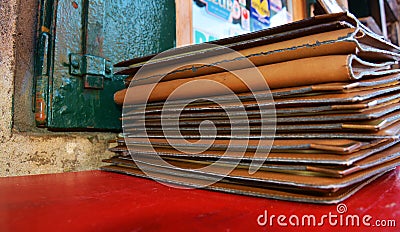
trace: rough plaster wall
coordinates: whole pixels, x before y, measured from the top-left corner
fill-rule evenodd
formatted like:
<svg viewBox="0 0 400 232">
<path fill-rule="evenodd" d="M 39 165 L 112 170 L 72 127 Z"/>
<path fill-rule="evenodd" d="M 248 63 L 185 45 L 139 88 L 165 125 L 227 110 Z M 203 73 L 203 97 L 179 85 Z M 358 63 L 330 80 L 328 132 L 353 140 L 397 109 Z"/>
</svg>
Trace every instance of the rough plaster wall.
<svg viewBox="0 0 400 232">
<path fill-rule="evenodd" d="M 105 153 L 106 149 L 106 140 L 110 138 L 110 135 L 97 135 L 93 136 L 89 135 L 61 135 L 57 136 L 31 135 L 18 134 L 14 133 L 11 139 L 0 146 L 0 176 L 21 175 L 64 172 L 97 169 L 101 164 L 102 159 L 109 157 L 109 153 Z"/>
<path fill-rule="evenodd" d="M 39 0 L 19 0 L 19 6 L 25 6 L 23 7 L 18 7 L 16 30 L 15 53 L 16 60 L 15 65 L 14 90 L 14 105 L 15 105 L 13 117 L 13 128 L 19 131 L 30 131 L 35 130 L 34 120 L 31 119 L 35 117 L 32 110 L 32 98 L 34 63 L 34 52 L 37 23 L 38 6 Z"/>
<path fill-rule="evenodd" d="M 36 1 L 28 0 L 0 0 L 0 106 L 0 176 L 7 176 L 63 172 L 96 169 L 101 165 L 101 159 L 106 158 L 112 155 L 107 149 L 106 141 L 115 137 L 114 133 L 69 133 L 35 132 L 22 132 L 17 128 L 13 128 L 13 99 L 25 88 L 28 92 L 31 69 L 29 60 L 32 56 L 33 46 L 32 27 L 28 22 L 35 22 L 30 18 L 35 10 L 27 10 Z M 15 114 L 30 114 L 22 110 L 25 106 L 20 105 L 30 99 L 22 99 L 18 98 L 15 105 Z M 26 121 L 26 125 L 30 125 L 32 121 Z M 14 95 L 14 79 L 16 86 Z M 22 10 L 17 10 L 20 5 Z M 16 17 L 21 12 L 22 16 Z M 31 117 L 25 120 L 32 120 Z"/>
<path fill-rule="evenodd" d="M 16 28 L 16 0 L 2 0 L 0 3 L 0 73 L 0 118 L 1 116 L 0 125 L 0 143 L 9 139 L 11 135 L 12 110 L 12 103 L 11 99 L 13 92 L 14 63 L 15 30 Z"/>
</svg>

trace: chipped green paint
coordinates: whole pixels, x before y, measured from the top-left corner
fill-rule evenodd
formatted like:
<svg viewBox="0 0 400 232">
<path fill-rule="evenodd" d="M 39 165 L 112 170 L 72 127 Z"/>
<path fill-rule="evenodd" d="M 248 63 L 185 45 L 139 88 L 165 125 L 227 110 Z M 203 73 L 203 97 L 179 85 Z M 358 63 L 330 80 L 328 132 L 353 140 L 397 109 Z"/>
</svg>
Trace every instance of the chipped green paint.
<svg viewBox="0 0 400 232">
<path fill-rule="evenodd" d="M 105 58 L 114 63 L 124 60 L 147 55 L 163 51 L 175 46 L 175 5 L 174 0 L 149 1 L 137 0 L 40 0 L 39 37 L 44 34 L 49 36 L 48 49 L 44 50 L 43 41 L 37 44 L 35 75 L 38 80 L 36 88 L 36 115 L 42 116 L 41 121 L 37 121 L 37 125 L 47 127 L 51 129 L 71 129 L 120 130 L 121 108 L 113 103 L 113 94 L 124 87 L 123 76 L 108 76 L 103 79 L 91 76 L 79 76 L 70 74 L 70 54 L 86 54 Z M 46 105 L 40 108 L 41 100 Z M 41 109 L 45 111 L 44 114 L 39 114 Z M 58 15 L 53 15 L 56 11 Z M 98 88 L 102 85 L 102 89 Z"/>
</svg>

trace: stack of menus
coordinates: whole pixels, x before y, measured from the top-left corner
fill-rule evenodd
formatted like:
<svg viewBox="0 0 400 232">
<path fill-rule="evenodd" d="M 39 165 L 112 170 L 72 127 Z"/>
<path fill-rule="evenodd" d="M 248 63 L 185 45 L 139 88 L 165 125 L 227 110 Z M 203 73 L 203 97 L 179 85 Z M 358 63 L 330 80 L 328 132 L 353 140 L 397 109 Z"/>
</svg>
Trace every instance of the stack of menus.
<svg viewBox="0 0 400 232">
<path fill-rule="evenodd" d="M 318 16 L 278 27 L 198 45 L 191 45 L 151 56 L 124 61 L 118 64 L 120 74 L 127 75 L 127 88 L 114 94 L 115 103 L 123 106 L 123 130 L 117 146 L 110 148 L 117 155 L 104 161 L 108 163 L 103 170 L 150 178 L 155 180 L 187 187 L 196 187 L 232 193 L 294 201 L 318 203 L 337 203 L 347 198 L 363 187 L 399 165 L 400 161 L 400 84 L 400 75 L 397 64 L 400 49 L 365 27 L 353 16 L 348 13 L 338 13 Z"/>
</svg>

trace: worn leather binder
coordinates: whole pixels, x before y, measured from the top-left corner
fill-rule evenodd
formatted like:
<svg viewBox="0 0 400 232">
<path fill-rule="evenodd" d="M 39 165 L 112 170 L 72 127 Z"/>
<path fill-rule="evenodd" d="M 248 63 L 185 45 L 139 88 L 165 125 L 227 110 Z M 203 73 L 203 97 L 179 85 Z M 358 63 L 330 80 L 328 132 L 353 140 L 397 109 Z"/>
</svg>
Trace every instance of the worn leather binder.
<svg viewBox="0 0 400 232">
<path fill-rule="evenodd" d="M 319 16 L 301 21 L 277 27 L 272 29 L 226 39 L 210 42 L 212 44 L 221 45 L 237 51 L 243 56 L 248 58 L 257 65 L 269 64 L 310 57 L 330 55 L 355 54 L 364 59 L 379 61 L 390 60 L 394 57 L 398 56 L 397 52 L 397 47 L 387 42 L 377 35 L 373 34 L 351 15 L 344 13 Z M 184 78 L 208 74 L 215 72 L 217 70 L 214 66 L 213 71 L 202 71 L 211 67 L 195 66 L 195 70 L 200 73 L 193 73 L 193 64 L 201 63 L 203 59 L 219 62 L 222 60 L 229 62 L 225 57 L 215 56 L 215 52 L 218 48 L 204 50 L 201 46 L 193 45 L 183 48 L 179 48 L 170 56 L 154 59 L 149 62 L 156 65 L 157 72 L 162 73 L 163 64 L 173 61 L 183 61 L 189 59 L 191 60 L 190 66 L 173 73 L 166 80 L 177 79 L 177 73 L 179 78 Z M 116 66 L 129 68 L 120 72 L 120 74 L 133 74 L 146 62 L 155 55 L 123 62 Z M 142 84 L 151 83 L 150 77 L 145 80 L 133 80 L 138 81 Z M 212 57 L 208 56 L 210 52 L 214 55 Z M 238 57 L 232 57 L 232 61 Z"/>
<path fill-rule="evenodd" d="M 240 151 L 244 143 L 246 146 L 246 151 L 254 152 L 256 150 L 276 152 L 304 153 L 327 152 L 337 154 L 345 154 L 355 152 L 361 149 L 370 148 L 386 141 L 389 139 L 362 140 L 340 139 L 329 141 L 322 139 L 271 139 L 267 142 L 265 138 L 261 141 L 256 139 L 243 142 L 244 141 L 238 139 L 224 140 L 208 140 L 204 139 L 198 143 L 196 140 L 169 139 L 161 138 L 133 138 L 129 136 L 124 139 L 123 145 L 117 147 L 120 149 L 127 146 L 135 146 L 139 152 L 140 148 L 153 148 L 172 148 L 172 144 L 174 148 L 192 148 L 192 150 L 196 152 L 196 148 L 200 149 L 204 148 L 207 144 L 211 144 L 206 151 L 225 151 L 229 148 L 233 151 L 237 150 Z"/>
<path fill-rule="evenodd" d="M 297 141 L 293 141 L 293 146 L 273 146 L 270 152 L 261 153 L 256 156 L 250 145 L 247 151 L 242 154 L 238 152 L 221 150 L 222 146 L 218 149 L 214 147 L 198 154 L 198 149 L 192 148 L 193 152 L 183 152 L 167 146 L 155 145 L 151 147 L 143 145 L 135 145 L 135 150 L 131 152 L 135 155 L 153 156 L 158 155 L 164 158 L 170 157 L 183 158 L 223 160 L 244 161 L 260 161 L 280 163 L 289 163 L 293 162 L 315 164 L 338 165 L 351 165 L 355 162 L 366 158 L 380 152 L 387 154 L 385 150 L 397 144 L 398 140 L 382 139 L 368 142 L 345 140 L 339 142 L 347 142 L 347 144 L 340 146 L 334 146 L 310 143 L 308 148 L 306 144 L 296 144 Z M 129 157 L 127 146 L 115 148 L 113 151 Z"/>
<path fill-rule="evenodd" d="M 211 179 L 219 180 L 204 188 L 232 193 L 286 200 L 317 203 L 336 203 L 345 199 L 367 184 L 400 164 L 400 70 L 394 68 L 400 58 L 400 48 L 388 42 L 365 27 L 348 12 L 320 16 L 262 31 L 211 42 L 210 45 L 222 45 L 226 48 L 198 45 L 193 45 L 176 49 L 166 55 L 155 55 L 129 60 L 117 64 L 119 74 L 128 75 L 126 89 L 116 92 L 114 98 L 116 104 L 124 105 L 122 137 L 115 141 L 118 145 L 109 149 L 117 155 L 104 161 L 108 164 L 101 169 L 132 175 L 151 178 L 164 182 L 193 187 L 199 187 Z M 228 91 L 205 84 L 179 93 L 170 98 L 170 94 L 180 86 L 195 80 L 210 80 L 220 83 L 236 94 L 238 101 L 233 100 Z M 141 67 L 151 67 L 139 76 L 135 75 Z M 159 157 L 171 166 L 160 165 L 154 157 Z M 254 162 L 260 166 L 255 173 L 249 172 Z M 253 69 L 259 70 L 262 79 L 251 75 Z M 170 66 L 177 64 L 181 67 L 169 72 Z M 250 60 L 252 65 L 246 64 L 245 59 Z M 145 95 L 152 89 L 149 99 Z M 271 90 L 265 89 L 265 81 Z M 206 120 L 213 125 L 202 124 Z M 225 70 L 234 70 L 234 74 Z"/>
<path fill-rule="evenodd" d="M 191 174 L 220 176 L 222 178 L 240 181 L 245 180 L 256 182 L 259 184 L 278 184 L 290 187 L 301 187 L 310 190 L 328 190 L 334 193 L 338 188 L 345 187 L 368 178 L 377 173 L 383 170 L 391 169 L 400 163 L 400 158 L 399 147 L 397 146 L 389 149 L 390 157 L 383 153 L 378 154 L 360 162 L 354 164 L 350 167 L 345 165 L 338 170 L 309 165 L 305 170 L 298 170 L 293 166 L 287 165 L 285 170 L 281 165 L 281 169 L 268 168 L 268 164 L 262 166 L 258 171 L 253 174 L 249 174 L 249 163 L 241 163 L 225 177 L 226 169 L 230 168 L 230 163 L 219 163 L 215 165 L 214 162 L 190 160 L 191 159 L 166 159 L 171 164 L 175 167 L 172 169 L 166 166 L 154 164 L 151 157 L 143 157 L 139 158 L 135 161 L 149 166 L 149 168 L 157 168 L 166 172 L 169 168 L 173 171 L 178 170 L 183 173 L 187 173 L 186 177 Z M 133 166 L 133 160 L 116 157 L 107 161 L 116 164 L 121 164 L 125 166 Z M 208 166 L 207 173 L 200 169 Z M 336 175 L 341 178 L 332 178 Z"/>
<path fill-rule="evenodd" d="M 367 30 L 352 16 L 345 13 L 320 16 L 302 22 L 285 25 L 252 35 L 259 37 L 254 38 L 250 35 L 218 41 L 213 43 L 235 49 L 238 53 L 230 54 L 227 59 L 227 54 L 218 54 L 218 48 L 201 49 L 198 45 L 189 46 L 182 49 L 178 49 L 169 56 L 151 61 L 151 72 L 141 79 L 133 79 L 134 85 L 132 91 L 147 91 L 148 84 L 158 82 L 159 76 L 164 76 L 163 80 L 169 83 L 159 83 L 156 87 L 155 93 L 151 96 L 150 101 L 162 101 L 178 86 L 189 81 L 194 77 L 215 80 L 225 84 L 237 93 L 244 92 L 248 90 L 231 74 L 211 64 L 224 63 L 225 68 L 237 70 L 239 73 L 248 72 L 236 56 L 241 55 L 251 60 L 259 69 L 264 76 L 271 89 L 284 87 L 358 79 L 365 75 L 376 75 L 389 72 L 390 64 L 399 59 L 398 47 L 389 43 Z M 119 66 L 129 66 L 121 74 L 135 74 L 138 68 L 151 57 L 121 63 Z M 190 93 L 191 96 L 212 96 L 215 89 L 210 89 L 206 86 L 197 93 Z M 166 72 L 169 63 L 179 64 L 185 67 L 170 73 Z M 115 98 L 116 102 L 122 104 L 126 91 L 116 92 Z M 124 101 L 134 101 L 131 103 L 142 103 L 143 99 L 128 99 Z M 333 24 L 340 30 L 331 30 Z M 212 65 L 197 65 L 206 62 Z M 229 78 L 229 82 L 224 82 L 224 78 Z M 329 24 L 316 24 L 322 21 Z M 276 37 L 282 38 L 277 42 Z M 184 98 L 188 96 L 180 96 Z"/>
<path fill-rule="evenodd" d="M 292 188 L 279 186 L 248 184 L 248 181 L 242 182 L 237 182 L 225 179 L 205 187 L 207 189 L 245 195 L 260 197 L 265 197 L 274 199 L 313 203 L 334 204 L 343 201 L 365 186 L 390 170 L 390 165 L 388 168 L 378 169 L 375 175 L 371 174 L 369 178 L 365 178 L 361 181 L 357 182 L 346 187 L 338 188 L 338 190 L 334 192 L 322 192 L 317 191 L 313 192 L 306 188 Z M 175 184 L 183 186 L 192 187 L 203 186 L 204 182 L 200 179 L 188 178 L 183 174 L 177 171 L 155 169 L 150 170 L 156 174 L 151 179 L 163 182 Z M 141 171 L 136 165 L 129 167 L 122 165 L 110 165 L 108 166 L 102 167 L 102 170 L 148 178 L 150 177 Z"/>
<path fill-rule="evenodd" d="M 271 89 L 334 82 L 343 82 L 353 80 L 357 80 L 367 75 L 382 75 L 394 72 L 389 67 L 395 62 L 372 63 L 364 61 L 354 55 L 333 55 L 329 56 L 322 56 L 312 57 L 266 65 L 256 67 L 264 78 L 259 78 L 255 76 L 245 74 L 251 72 L 251 68 L 236 70 L 234 74 L 230 72 L 223 72 L 182 79 L 176 79 L 158 83 L 154 86 L 153 84 L 131 86 L 129 89 L 134 95 L 126 94 L 127 90 L 121 90 L 115 94 L 114 99 L 117 104 L 138 104 L 146 102 L 154 102 L 166 100 L 171 94 L 175 90 L 179 87 L 194 80 L 208 80 L 220 83 L 228 88 L 235 93 L 239 93 L 248 92 L 250 87 L 255 91 L 262 91 L 266 82 Z M 223 90 L 210 82 L 204 84 L 198 88 L 182 93 L 176 94 L 171 100 L 178 99 L 208 97 L 215 96 L 231 93 L 227 90 Z M 152 93 L 147 100 L 146 93 Z"/>
<path fill-rule="evenodd" d="M 286 91 L 287 88 L 283 91 L 276 94 L 273 94 L 277 92 L 272 91 L 273 101 L 264 96 L 266 92 L 260 92 L 241 94 L 237 96 L 245 109 L 257 108 L 261 106 L 265 107 L 269 106 L 273 106 L 276 108 L 281 108 L 287 106 L 306 105 L 317 104 L 318 106 L 330 104 L 351 103 L 359 103 L 362 107 L 375 105 L 379 103 L 383 103 L 392 100 L 396 100 L 398 97 L 398 93 L 396 92 L 399 88 L 396 82 L 390 84 L 390 85 L 371 87 L 367 89 L 357 90 L 353 89 L 345 92 L 341 91 L 328 91 L 324 92 L 311 90 L 314 86 L 310 86 L 310 91 L 305 93 L 297 93 L 308 87 Z M 229 95 L 225 96 L 223 95 L 205 99 L 197 99 L 184 107 L 183 111 L 196 111 L 215 110 L 223 108 L 230 109 L 238 108 L 238 102 L 232 102 L 232 97 Z M 163 102 L 157 102 L 144 105 L 140 104 L 134 105 L 125 105 L 128 110 L 125 112 L 124 116 L 129 116 L 142 113 L 145 107 L 146 114 L 163 112 L 164 113 L 180 111 L 181 109 L 171 108 L 173 107 L 165 108 Z M 169 102 L 169 106 L 178 105 L 182 103 L 182 101 L 177 101 Z M 346 109 L 346 105 L 338 106 L 336 108 Z M 361 101 L 372 100 L 369 102 L 363 102 Z M 375 99 L 381 96 L 382 99 Z M 387 95 L 392 93 L 392 95 Z M 256 96 L 258 100 L 256 101 Z"/>
</svg>

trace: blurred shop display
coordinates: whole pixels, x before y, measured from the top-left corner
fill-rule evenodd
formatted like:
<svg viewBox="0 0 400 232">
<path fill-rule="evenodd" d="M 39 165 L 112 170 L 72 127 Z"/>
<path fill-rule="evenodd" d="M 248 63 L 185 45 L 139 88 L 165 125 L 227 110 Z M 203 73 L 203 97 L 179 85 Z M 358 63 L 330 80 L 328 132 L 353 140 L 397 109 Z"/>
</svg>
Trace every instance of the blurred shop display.
<svg viewBox="0 0 400 232">
<path fill-rule="evenodd" d="M 182 21 L 187 22 L 187 17 L 190 17 L 191 21 L 178 35 L 178 46 L 189 44 L 206 42 L 256 31 L 277 26 L 321 14 L 340 12 L 348 11 L 353 14 L 364 24 L 374 32 L 395 44 L 399 44 L 398 36 L 400 31 L 399 20 L 399 0 L 195 0 L 188 4 L 179 11 L 185 13 Z M 184 42 L 179 41 L 182 36 Z M 186 12 L 191 12 L 188 16 Z M 179 13 L 177 18 L 181 17 Z"/>
<path fill-rule="evenodd" d="M 193 0 L 192 16 L 193 43 L 201 43 L 223 38 L 239 35 L 272 27 L 282 25 L 292 21 L 292 14 L 288 11 L 291 1 L 283 0 L 199 0 Z"/>
<path fill-rule="evenodd" d="M 399 45 L 399 35 L 400 31 L 399 22 L 399 0 L 336 0 L 338 1 L 330 0 L 307 0 L 306 6 L 308 14 L 306 15 L 311 16 L 323 13 L 333 13 L 343 11 L 348 11 L 353 14 L 365 25 L 375 33 L 382 36 L 393 43 Z"/>
<path fill-rule="evenodd" d="M 365 24 L 372 30 L 376 33 L 382 35 L 386 39 L 390 40 L 393 44 L 399 44 L 399 8 L 398 6 L 399 4 L 397 0 L 348 0 L 349 10 L 351 12 L 361 20 Z"/>
</svg>

